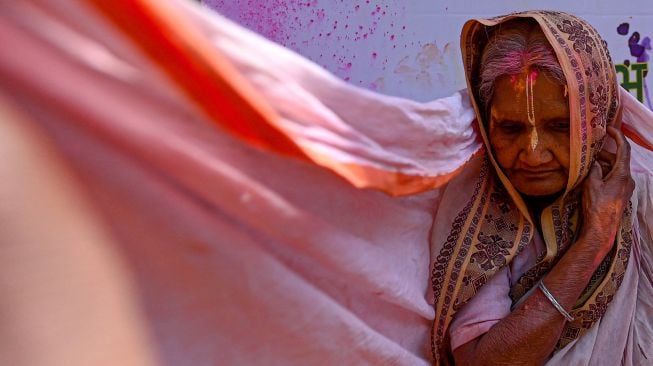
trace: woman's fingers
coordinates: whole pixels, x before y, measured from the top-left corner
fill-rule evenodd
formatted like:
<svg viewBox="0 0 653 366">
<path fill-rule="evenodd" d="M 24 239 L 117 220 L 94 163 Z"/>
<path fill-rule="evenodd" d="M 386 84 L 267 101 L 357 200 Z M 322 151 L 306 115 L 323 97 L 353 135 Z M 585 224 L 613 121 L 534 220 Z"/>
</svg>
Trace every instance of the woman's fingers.
<svg viewBox="0 0 653 366">
<path fill-rule="evenodd" d="M 596 158 L 600 161 L 606 162 L 612 166 L 615 164 L 616 158 L 616 154 L 610 152 L 606 150 L 601 150 Z"/>
<path fill-rule="evenodd" d="M 592 184 L 593 181 L 601 181 L 603 176 L 602 171 L 602 167 L 599 162 L 600 161 L 595 161 L 590 170 L 587 181 L 588 184 Z"/>
<path fill-rule="evenodd" d="M 622 131 L 611 126 L 610 125 L 607 129 L 608 135 L 612 137 L 615 141 L 617 146 L 617 150 L 616 155 L 618 160 L 622 162 L 630 162 L 630 146 L 626 139 L 626 138 Z"/>
<path fill-rule="evenodd" d="M 596 160 L 600 165 L 602 169 L 602 177 L 606 177 L 613 169 L 616 159 L 616 154 L 611 153 L 606 150 L 601 150 L 598 155 Z"/>
<path fill-rule="evenodd" d="M 622 131 L 613 127 L 607 127 L 607 133 L 615 140 L 617 147 L 614 164 L 609 174 L 604 178 L 604 182 L 607 182 L 605 188 L 609 191 L 613 189 L 617 192 L 621 192 L 621 195 L 624 200 L 624 204 L 630 198 L 635 187 L 635 183 L 631 176 L 630 167 L 630 145 Z"/>
<path fill-rule="evenodd" d="M 616 174 L 629 177 L 630 175 L 630 146 L 622 132 L 614 127 L 608 126 L 607 131 L 608 135 L 614 139 L 616 143 L 617 149 L 616 153 L 612 162 L 612 169 L 605 178 L 606 180 Z M 601 151 L 599 154 L 599 159 L 611 159 L 610 153 Z"/>
</svg>

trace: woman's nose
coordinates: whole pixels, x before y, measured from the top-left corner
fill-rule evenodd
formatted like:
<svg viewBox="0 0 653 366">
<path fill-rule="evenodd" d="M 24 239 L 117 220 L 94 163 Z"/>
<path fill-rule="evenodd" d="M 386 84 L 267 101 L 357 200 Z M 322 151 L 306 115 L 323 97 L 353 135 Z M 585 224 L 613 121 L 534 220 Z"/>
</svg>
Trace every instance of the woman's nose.
<svg viewBox="0 0 653 366">
<path fill-rule="evenodd" d="M 522 163 L 528 166 L 532 166 L 533 167 L 549 163 L 553 159 L 553 155 L 550 149 L 549 142 L 547 139 L 540 139 L 536 132 L 535 132 L 521 138 L 519 142 L 520 144 L 520 153 L 519 158 Z"/>
</svg>

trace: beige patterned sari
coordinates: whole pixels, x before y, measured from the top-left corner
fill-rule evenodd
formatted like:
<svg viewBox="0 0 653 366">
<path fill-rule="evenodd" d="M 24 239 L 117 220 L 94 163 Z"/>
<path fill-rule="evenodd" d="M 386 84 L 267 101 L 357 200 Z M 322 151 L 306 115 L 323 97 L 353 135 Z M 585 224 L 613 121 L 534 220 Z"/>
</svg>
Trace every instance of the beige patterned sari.
<svg viewBox="0 0 653 366">
<path fill-rule="evenodd" d="M 537 259 L 537 263 L 512 285 L 510 296 L 514 305 L 552 268 L 575 240 L 583 221 L 580 204 L 582 183 L 605 139 L 606 125 L 614 125 L 620 102 L 618 84 L 607 46 L 593 27 L 582 20 L 567 14 L 548 11 L 525 12 L 484 20 L 471 20 L 464 25 L 461 38 L 463 58 L 469 90 L 474 90 L 482 51 L 487 39 L 487 29 L 514 18 L 530 18 L 536 21 L 553 47 L 566 77 L 569 91 L 570 119 L 570 166 L 568 183 L 564 194 L 541 213 L 541 235 L 547 248 Z M 432 285 L 436 312 L 432 336 L 432 349 L 437 365 L 450 362 L 448 328 L 457 311 L 463 307 L 498 270 L 507 265 L 526 247 L 533 238 L 535 228 L 533 219 L 520 195 L 501 171 L 492 153 L 478 158 L 460 175 L 454 179 L 444 194 L 436 220 L 432 238 L 433 252 Z M 614 248 L 597 270 L 571 312 L 575 321 L 567 323 L 557 346 L 558 350 L 578 339 L 604 315 L 621 284 L 629 264 L 632 242 L 632 206 L 624 213 Z M 473 102 L 485 146 L 489 144 L 478 102 L 478 96 L 472 93 Z M 471 193 L 471 199 L 460 200 L 461 192 Z"/>
</svg>

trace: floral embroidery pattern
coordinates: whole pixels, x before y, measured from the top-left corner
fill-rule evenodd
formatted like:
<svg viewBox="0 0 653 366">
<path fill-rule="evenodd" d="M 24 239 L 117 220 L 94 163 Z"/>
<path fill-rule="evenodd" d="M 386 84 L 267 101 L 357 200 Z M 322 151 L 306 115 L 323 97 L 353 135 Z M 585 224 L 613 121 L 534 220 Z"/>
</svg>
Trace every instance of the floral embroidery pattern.
<svg viewBox="0 0 653 366">
<path fill-rule="evenodd" d="M 573 42 L 573 48 L 576 52 L 580 52 L 584 51 L 591 54 L 592 52 L 591 39 L 587 30 L 583 26 L 580 22 L 573 20 L 567 19 L 563 19 L 561 23 L 557 25 L 557 26 L 560 31 L 569 34 L 568 39 Z"/>
<path fill-rule="evenodd" d="M 498 190 L 494 192 L 490 195 L 490 203 L 496 205 L 503 214 L 509 213 L 512 209 L 512 203 L 511 199 L 506 195 L 508 194 Z M 497 185 L 497 188 L 502 187 L 501 185 Z"/>
<path fill-rule="evenodd" d="M 481 231 L 478 236 L 479 243 L 474 246 L 479 250 L 471 256 L 471 261 L 479 263 L 480 267 L 485 270 L 489 270 L 496 267 L 500 267 L 506 264 L 506 258 L 509 254 L 509 250 L 511 246 L 511 242 L 506 241 L 500 236 L 496 234 L 486 235 Z"/>
<path fill-rule="evenodd" d="M 472 284 L 475 291 L 476 292 L 487 282 L 487 278 L 486 274 L 481 274 L 480 276 L 473 280 Z"/>
<path fill-rule="evenodd" d="M 580 311 L 579 310 L 578 314 L 583 320 L 581 324 L 582 327 L 587 329 L 596 321 L 601 318 L 606 311 L 609 304 L 613 300 L 613 295 L 605 295 L 601 293 L 596 297 L 596 302 L 589 305 L 589 309 Z"/>
<path fill-rule="evenodd" d="M 481 192 L 481 188 L 488 179 L 489 161 L 485 159 L 481 168 L 478 180 L 475 185 L 474 192 L 467 204 L 458 214 L 455 219 L 447 239 L 433 265 L 431 276 L 431 283 L 434 295 L 434 305 L 441 301 L 445 309 L 452 308 L 455 312 L 467 302 L 454 297 L 454 285 L 463 269 L 461 258 L 467 256 L 471 241 L 467 233 L 462 232 L 465 222 L 471 220 L 473 224 L 470 229 L 472 233 L 480 220 L 480 212 L 473 212 L 472 208 L 475 201 L 480 200 L 481 206 L 485 205 L 487 192 Z M 438 360 L 445 335 L 448 310 L 445 311 L 434 319 L 431 340 L 431 349 L 434 359 Z M 459 258 L 454 258 L 452 254 L 456 246 L 461 240 L 464 244 L 459 253 Z M 451 278 L 448 284 L 445 283 L 446 273 L 451 266 L 453 269 Z"/>
<path fill-rule="evenodd" d="M 510 232 L 514 232 L 518 230 L 518 226 L 510 220 L 507 220 L 505 216 L 494 217 L 489 213 L 485 218 L 489 223 L 493 223 L 494 227 L 497 232 L 504 232 L 507 228 Z"/>
<path fill-rule="evenodd" d="M 606 87 L 599 84 L 595 89 L 590 92 L 589 97 L 590 102 L 592 106 L 590 111 L 595 114 L 591 120 L 591 124 L 592 128 L 598 128 L 596 127 L 604 128 L 606 123 L 605 119 L 607 115 L 608 101 L 608 91 Z"/>
<path fill-rule="evenodd" d="M 465 275 L 462 280 L 463 282 L 466 286 L 470 286 L 471 285 L 476 290 L 480 289 L 487 281 L 487 277 L 485 273 L 481 273 L 481 274 L 475 277 L 471 275 Z"/>
</svg>

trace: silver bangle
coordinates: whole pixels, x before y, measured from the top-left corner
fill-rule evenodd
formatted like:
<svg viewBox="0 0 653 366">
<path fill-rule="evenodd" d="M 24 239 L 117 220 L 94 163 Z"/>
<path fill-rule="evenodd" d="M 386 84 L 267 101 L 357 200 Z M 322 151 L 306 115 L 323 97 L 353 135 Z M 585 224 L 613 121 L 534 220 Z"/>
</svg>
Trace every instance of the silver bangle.
<svg viewBox="0 0 653 366">
<path fill-rule="evenodd" d="M 544 281 L 540 281 L 538 285 L 538 287 L 547 298 L 562 315 L 564 316 L 566 320 L 570 322 L 574 321 L 574 317 L 571 316 L 562 306 L 545 286 L 543 282 Z"/>
</svg>

